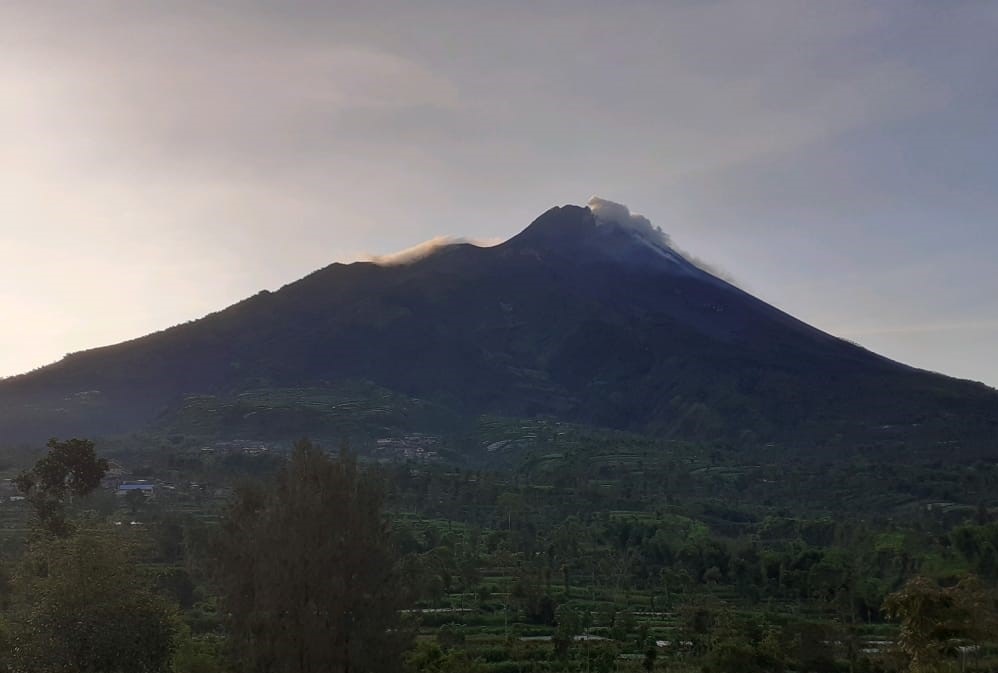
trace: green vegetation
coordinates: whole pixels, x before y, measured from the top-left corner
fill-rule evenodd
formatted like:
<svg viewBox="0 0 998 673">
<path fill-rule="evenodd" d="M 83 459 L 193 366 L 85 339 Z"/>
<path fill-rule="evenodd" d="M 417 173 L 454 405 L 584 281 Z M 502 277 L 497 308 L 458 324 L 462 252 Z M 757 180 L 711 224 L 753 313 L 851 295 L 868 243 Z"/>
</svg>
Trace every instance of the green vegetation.
<svg viewBox="0 0 998 673">
<path fill-rule="evenodd" d="M 0 670 L 19 671 L 308 671 L 515 672 L 542 671 L 851 671 L 989 671 L 998 666 L 995 585 L 998 580 L 998 469 L 991 465 L 889 464 L 858 458 L 825 465 L 774 459 L 746 461 L 736 447 L 667 441 L 558 423 L 487 417 L 461 435 L 431 437 L 411 430 L 356 446 L 361 458 L 331 458 L 310 445 L 208 440 L 188 435 L 135 438 L 106 445 L 104 488 L 72 490 L 72 468 L 62 474 L 65 532 L 46 526 L 30 499 L 1 502 Z M 155 484 L 153 495 L 113 495 L 118 481 Z M 39 475 L 64 446 L 86 447 L 89 443 L 56 443 L 29 474 Z M 78 465 L 105 466 L 94 454 L 80 450 Z M 468 456 L 456 465 L 448 456 Z"/>
<path fill-rule="evenodd" d="M 121 549 L 123 539 L 106 531 L 95 531 L 49 540 L 37 540 L 21 563 L 15 586 L 15 608 L 10 620 L 11 666 L 13 671 L 61 672 L 153 673 L 167 670 L 174 648 L 175 610 L 165 598 L 157 594 L 140 578 Z"/>
<path fill-rule="evenodd" d="M 43 529 L 55 536 L 66 536 L 72 532 L 72 526 L 66 519 L 64 511 L 67 498 L 85 496 L 97 488 L 108 467 L 107 461 L 96 457 L 93 443 L 87 440 L 74 439 L 64 442 L 53 439 L 48 443 L 49 453 L 39 460 L 30 471 L 20 474 L 14 482 L 19 490 L 33 507 Z"/>
<path fill-rule="evenodd" d="M 296 446 L 274 489 L 240 489 L 225 517 L 209 560 L 227 619 L 237 660 L 248 670 L 300 672 L 378 671 L 385 673 L 401 669 L 402 654 L 410 641 L 399 612 L 407 604 L 383 512 L 383 491 L 373 480 L 360 477 L 355 460 L 345 454 L 335 461 L 306 441 Z"/>
</svg>

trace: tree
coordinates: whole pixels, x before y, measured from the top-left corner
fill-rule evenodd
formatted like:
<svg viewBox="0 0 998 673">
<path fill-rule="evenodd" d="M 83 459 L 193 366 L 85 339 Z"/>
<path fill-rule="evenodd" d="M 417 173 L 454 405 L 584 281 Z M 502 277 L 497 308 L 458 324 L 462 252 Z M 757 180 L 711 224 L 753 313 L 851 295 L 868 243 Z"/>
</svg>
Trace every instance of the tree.
<svg viewBox="0 0 998 673">
<path fill-rule="evenodd" d="M 177 621 L 174 608 L 150 590 L 134 570 L 119 541 L 111 536 L 88 533 L 71 537 L 37 541 L 28 552 L 15 583 L 15 602 L 12 635 L 15 670 L 37 673 L 158 673 L 169 670 Z"/>
<path fill-rule="evenodd" d="M 217 545 L 216 578 L 230 622 L 234 643 L 246 670 L 273 673 L 387 673 L 402 668 L 402 653 L 411 639 L 398 611 L 406 605 L 397 559 L 383 511 L 383 489 L 371 475 L 360 472 L 355 460 L 344 452 L 336 461 L 305 440 L 296 445 L 290 459 L 270 489 L 240 489 L 223 523 Z"/>
<path fill-rule="evenodd" d="M 944 588 L 928 578 L 919 576 L 911 579 L 898 591 L 888 596 L 883 606 L 889 618 L 901 621 L 899 646 L 910 659 L 911 673 L 921 673 L 934 670 L 954 648 L 969 643 L 979 643 L 994 634 L 998 628 L 993 598 L 976 577 L 969 576 L 953 586 Z"/>
<path fill-rule="evenodd" d="M 408 656 L 406 661 L 408 669 L 416 673 L 484 673 L 488 668 L 479 660 L 472 660 L 467 652 L 459 650 L 446 651 L 435 643 L 424 641 L 418 643 L 414 649 Z"/>
<path fill-rule="evenodd" d="M 646 671 L 650 672 L 654 670 L 657 656 L 657 648 L 656 644 L 653 640 L 645 646 L 644 656 L 642 662 L 642 668 Z"/>
<path fill-rule="evenodd" d="M 82 497 L 97 489 L 108 468 L 108 461 L 96 456 L 94 444 L 91 440 L 73 438 L 62 442 L 54 438 L 47 443 L 48 454 L 37 461 L 31 471 L 20 474 L 15 480 L 16 486 L 32 505 L 44 530 L 55 536 L 66 537 L 74 529 L 65 516 L 65 503 L 75 497 Z"/>
<path fill-rule="evenodd" d="M 177 646 L 173 658 L 173 664 L 172 669 L 174 673 L 222 673 L 226 670 L 220 658 L 216 644 L 211 636 L 198 638 L 193 637 L 187 625 L 182 625 L 177 638 Z"/>
<path fill-rule="evenodd" d="M 567 657 L 569 649 L 575 638 L 582 630 L 582 619 L 580 614 L 570 606 L 566 604 L 558 607 L 556 611 L 556 627 L 553 636 L 553 641 L 556 657 L 563 659 Z"/>
</svg>

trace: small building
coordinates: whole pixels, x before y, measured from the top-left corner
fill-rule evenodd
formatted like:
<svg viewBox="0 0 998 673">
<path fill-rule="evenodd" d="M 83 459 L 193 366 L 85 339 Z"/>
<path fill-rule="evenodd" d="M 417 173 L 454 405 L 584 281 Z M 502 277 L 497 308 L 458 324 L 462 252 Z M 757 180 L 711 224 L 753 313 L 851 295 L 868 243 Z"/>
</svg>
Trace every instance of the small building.
<svg viewBox="0 0 998 673">
<path fill-rule="evenodd" d="M 146 481 L 135 481 L 133 482 L 121 482 L 116 491 L 116 495 L 120 496 L 124 496 L 133 491 L 137 491 L 146 497 L 153 497 L 155 490 L 154 484 Z"/>
</svg>

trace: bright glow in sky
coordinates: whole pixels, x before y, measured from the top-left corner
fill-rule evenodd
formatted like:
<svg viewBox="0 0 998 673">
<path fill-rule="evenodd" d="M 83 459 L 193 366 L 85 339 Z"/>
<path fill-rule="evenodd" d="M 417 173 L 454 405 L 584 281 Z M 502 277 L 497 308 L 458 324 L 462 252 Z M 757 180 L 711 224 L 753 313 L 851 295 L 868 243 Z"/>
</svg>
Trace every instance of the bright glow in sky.
<svg viewBox="0 0 998 673">
<path fill-rule="evenodd" d="M 998 385 L 998 77 L 998 3 L 978 2 L 523 2 L 339 2 L 10 0 L 0 4 L 0 350 L 0 375 L 22 372 L 77 350 L 119 341 L 200 316 L 265 288 L 274 289 L 330 262 L 392 252 L 443 234 L 488 239 L 511 237 L 552 204 L 583 203 L 593 193 L 624 202 L 659 225 L 684 249 L 724 269 L 752 293 L 827 331 L 917 366 Z"/>
</svg>

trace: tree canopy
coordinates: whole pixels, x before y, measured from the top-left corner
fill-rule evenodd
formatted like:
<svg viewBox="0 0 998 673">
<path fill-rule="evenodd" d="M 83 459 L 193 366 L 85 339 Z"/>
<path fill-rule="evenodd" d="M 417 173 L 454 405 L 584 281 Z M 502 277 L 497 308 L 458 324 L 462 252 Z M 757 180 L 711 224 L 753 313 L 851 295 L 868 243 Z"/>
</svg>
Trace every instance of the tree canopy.
<svg viewBox="0 0 998 673">
<path fill-rule="evenodd" d="M 158 673 L 168 670 L 172 658 L 176 615 L 167 601 L 154 593 L 137 573 L 116 536 L 79 533 L 70 537 L 36 541 L 25 558 L 15 583 L 17 619 L 13 621 L 14 670 L 35 673 Z"/>
<path fill-rule="evenodd" d="M 47 443 L 48 453 L 36 462 L 32 469 L 19 475 L 15 481 L 17 487 L 32 504 L 44 530 L 56 536 L 67 536 L 72 530 L 72 526 L 65 517 L 65 505 L 68 498 L 85 496 L 97 488 L 109 467 L 107 460 L 96 456 L 94 443 L 90 440 L 73 438 L 62 442 L 54 438 Z"/>
<path fill-rule="evenodd" d="M 397 562 L 383 510 L 383 489 L 373 477 L 360 471 L 354 459 L 345 453 L 335 460 L 307 441 L 297 443 L 289 462 L 273 485 L 264 489 L 242 488 L 223 523 L 217 550 L 217 580 L 230 621 L 235 646 L 247 670 L 281 673 L 385 673 L 400 669 L 409 637 L 398 612 L 404 605 Z"/>
<path fill-rule="evenodd" d="M 923 673 L 935 670 L 943 659 L 961 647 L 976 646 L 998 632 L 998 620 L 995 616 L 995 600 L 990 591 L 975 577 L 969 576 L 952 586 L 944 587 L 923 576 L 916 576 L 908 581 L 901 589 L 885 598 L 884 608 L 889 617 L 901 623 L 898 645 L 909 656 L 911 673 Z"/>
</svg>

